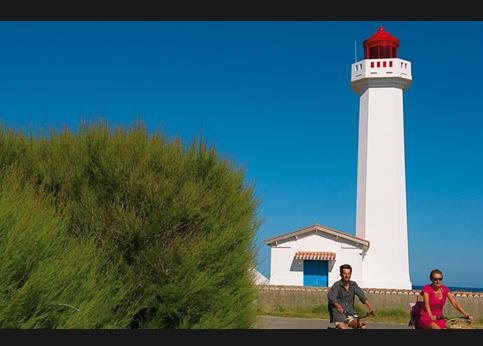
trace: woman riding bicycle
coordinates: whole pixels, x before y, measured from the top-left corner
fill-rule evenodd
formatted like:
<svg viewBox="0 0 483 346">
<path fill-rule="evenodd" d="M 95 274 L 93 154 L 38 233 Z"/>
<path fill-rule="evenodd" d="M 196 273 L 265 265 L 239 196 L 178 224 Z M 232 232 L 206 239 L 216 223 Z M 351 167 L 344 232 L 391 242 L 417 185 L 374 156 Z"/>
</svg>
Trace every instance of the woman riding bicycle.
<svg viewBox="0 0 483 346">
<path fill-rule="evenodd" d="M 442 313 L 447 297 L 454 308 L 463 314 L 467 318 L 473 320 L 472 316 L 466 313 L 460 304 L 456 300 L 447 286 L 442 285 L 443 275 L 441 271 L 437 269 L 431 270 L 430 277 L 432 283 L 424 286 L 421 292 L 424 304 L 419 313 L 418 327 L 425 329 L 447 329 L 446 321 L 442 317 L 443 313 Z"/>
</svg>

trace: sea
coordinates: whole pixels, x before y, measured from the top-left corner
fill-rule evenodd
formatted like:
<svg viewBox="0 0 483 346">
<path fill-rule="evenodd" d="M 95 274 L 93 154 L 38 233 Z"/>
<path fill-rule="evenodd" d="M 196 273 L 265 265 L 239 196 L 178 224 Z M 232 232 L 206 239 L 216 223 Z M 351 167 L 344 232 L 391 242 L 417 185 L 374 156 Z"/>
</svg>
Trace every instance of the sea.
<svg viewBox="0 0 483 346">
<path fill-rule="evenodd" d="M 476 288 L 464 287 L 460 287 L 447 286 L 451 291 L 455 291 L 474 292 L 483 292 L 483 288 Z M 420 290 L 425 286 L 421 285 L 413 285 L 412 288 L 414 290 Z"/>
</svg>

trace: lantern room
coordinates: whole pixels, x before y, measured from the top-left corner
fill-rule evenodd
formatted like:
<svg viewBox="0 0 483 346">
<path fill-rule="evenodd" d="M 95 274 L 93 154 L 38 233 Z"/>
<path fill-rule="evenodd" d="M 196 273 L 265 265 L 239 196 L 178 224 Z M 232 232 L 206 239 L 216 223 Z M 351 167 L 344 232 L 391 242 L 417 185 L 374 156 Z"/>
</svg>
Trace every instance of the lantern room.
<svg viewBox="0 0 483 346">
<path fill-rule="evenodd" d="M 385 31 L 383 27 L 379 27 L 376 33 L 369 38 L 363 42 L 365 59 L 376 59 L 393 58 L 397 58 L 397 49 L 399 46 L 400 40 Z"/>
</svg>

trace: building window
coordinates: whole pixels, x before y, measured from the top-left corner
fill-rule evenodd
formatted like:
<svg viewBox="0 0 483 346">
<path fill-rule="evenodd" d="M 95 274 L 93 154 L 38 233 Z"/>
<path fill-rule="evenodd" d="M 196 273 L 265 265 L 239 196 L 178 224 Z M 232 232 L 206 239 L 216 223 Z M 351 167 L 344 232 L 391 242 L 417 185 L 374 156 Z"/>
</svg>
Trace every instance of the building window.
<svg viewBox="0 0 483 346">
<path fill-rule="evenodd" d="M 374 62 L 371 62 L 371 68 L 374 68 Z"/>
<path fill-rule="evenodd" d="M 379 69 L 380 65 L 380 62 L 377 62 L 377 66 Z"/>
<path fill-rule="evenodd" d="M 392 67 L 393 66 L 393 62 L 391 61 L 389 61 L 389 67 Z"/>
<path fill-rule="evenodd" d="M 383 62 L 383 67 L 386 67 L 386 61 Z"/>
</svg>

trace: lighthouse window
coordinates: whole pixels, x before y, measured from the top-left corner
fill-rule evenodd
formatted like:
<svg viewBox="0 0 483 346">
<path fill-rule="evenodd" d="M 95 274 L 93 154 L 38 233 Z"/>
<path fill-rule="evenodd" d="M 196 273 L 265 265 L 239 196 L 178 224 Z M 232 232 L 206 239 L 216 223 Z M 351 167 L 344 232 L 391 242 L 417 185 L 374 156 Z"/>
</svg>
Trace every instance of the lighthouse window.
<svg viewBox="0 0 483 346">
<path fill-rule="evenodd" d="M 370 48 L 369 47 L 370 59 L 375 59 L 379 58 L 378 50 L 378 46 L 375 46 Z"/>
<path fill-rule="evenodd" d="M 391 58 L 391 47 L 389 46 L 383 46 L 379 47 L 381 48 L 380 58 Z"/>
</svg>

